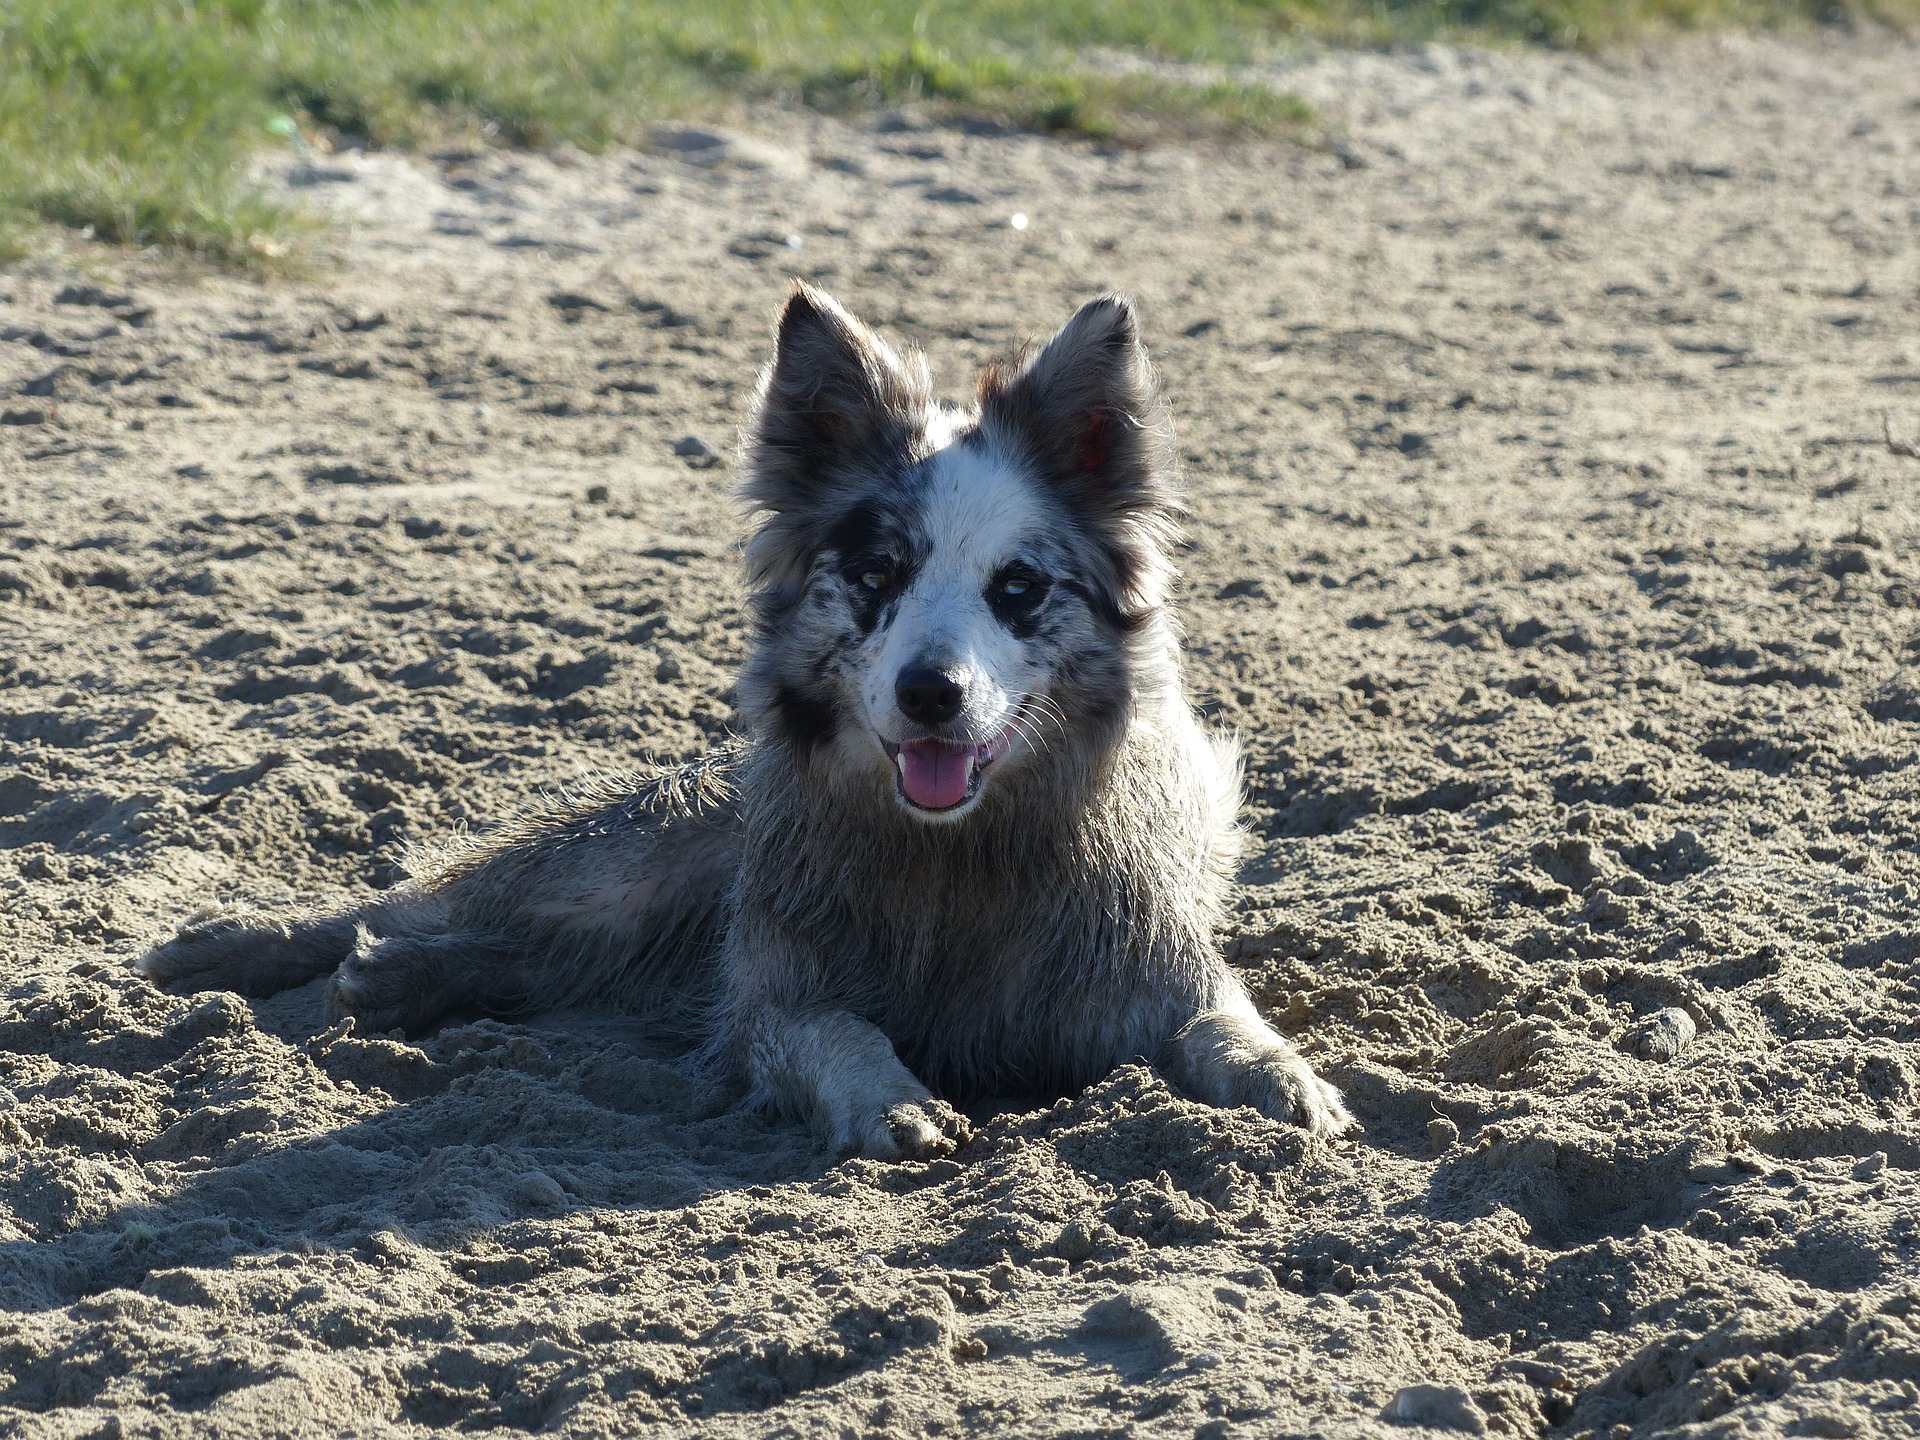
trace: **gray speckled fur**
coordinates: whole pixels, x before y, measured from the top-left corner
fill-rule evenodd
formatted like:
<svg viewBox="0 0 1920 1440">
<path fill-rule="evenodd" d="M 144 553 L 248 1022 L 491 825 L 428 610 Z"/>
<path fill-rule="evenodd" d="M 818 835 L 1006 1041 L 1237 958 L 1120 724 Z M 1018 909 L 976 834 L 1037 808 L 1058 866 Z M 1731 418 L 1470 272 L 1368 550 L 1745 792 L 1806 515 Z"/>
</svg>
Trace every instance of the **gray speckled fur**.
<svg viewBox="0 0 1920 1440">
<path fill-rule="evenodd" d="M 938 406 L 918 357 L 901 358 L 825 296 L 800 286 L 789 303 L 746 437 L 746 499 L 766 515 L 748 551 L 757 636 L 739 691 L 749 738 L 685 768 L 582 785 L 496 831 L 415 853 L 405 885 L 356 911 L 295 916 L 203 915 L 139 963 L 159 983 L 268 993 L 333 971 L 329 1003 L 371 1029 L 418 1028 L 459 1007 L 516 1015 L 596 999 L 673 1022 L 765 1106 L 812 1123 L 835 1148 L 883 1156 L 947 1151 L 967 1129 L 947 1099 L 1073 1091 L 1134 1057 L 1161 1064 L 1174 1082 L 1214 1104 L 1246 1104 L 1326 1134 L 1352 1125 L 1339 1099 L 1258 1016 L 1214 945 L 1240 843 L 1236 747 L 1203 732 L 1179 688 L 1176 624 L 1163 603 L 1174 508 L 1168 426 L 1127 304 L 1108 296 L 1087 305 L 1046 347 L 984 377 L 975 409 Z M 888 746 L 912 735 L 888 697 L 899 656 L 933 655 L 967 679 L 967 709 L 940 735 L 972 746 L 1003 730 L 1013 741 L 950 815 L 917 810 L 898 789 Z M 970 571 L 946 563 L 1010 514 L 1024 516 L 1018 548 L 1050 577 L 1044 600 L 1017 629 L 992 616 Z M 850 517 L 925 555 L 925 574 L 880 606 L 847 579 Z"/>
</svg>

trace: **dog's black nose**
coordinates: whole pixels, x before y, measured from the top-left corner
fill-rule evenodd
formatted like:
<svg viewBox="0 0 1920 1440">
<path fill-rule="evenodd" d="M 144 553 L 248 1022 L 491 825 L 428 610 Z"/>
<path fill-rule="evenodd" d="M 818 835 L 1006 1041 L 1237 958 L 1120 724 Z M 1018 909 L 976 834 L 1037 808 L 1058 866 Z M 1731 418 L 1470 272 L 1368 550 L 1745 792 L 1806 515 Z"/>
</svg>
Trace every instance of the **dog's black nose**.
<svg viewBox="0 0 1920 1440">
<path fill-rule="evenodd" d="M 928 667 L 910 667 L 901 671 L 896 681 L 896 702 L 903 715 L 919 724 L 938 725 L 950 721 L 960 713 L 964 697 L 964 687 L 948 673 Z"/>
</svg>

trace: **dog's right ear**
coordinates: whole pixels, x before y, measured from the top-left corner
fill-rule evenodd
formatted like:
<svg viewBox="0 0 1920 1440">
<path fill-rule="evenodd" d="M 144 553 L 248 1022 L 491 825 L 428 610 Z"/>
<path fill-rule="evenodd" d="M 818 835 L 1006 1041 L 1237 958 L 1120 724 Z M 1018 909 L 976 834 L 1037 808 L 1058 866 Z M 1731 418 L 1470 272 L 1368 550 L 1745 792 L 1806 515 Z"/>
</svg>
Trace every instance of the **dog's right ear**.
<svg viewBox="0 0 1920 1440">
<path fill-rule="evenodd" d="M 797 281 L 779 319 L 775 357 L 761 375 L 755 406 L 747 428 L 747 467 L 741 495 L 753 508 L 786 514 L 818 504 L 829 490 L 858 475 L 875 473 L 897 459 L 910 459 L 924 411 L 931 402 L 931 382 L 923 360 L 915 355 L 906 360 L 823 291 Z"/>
</svg>

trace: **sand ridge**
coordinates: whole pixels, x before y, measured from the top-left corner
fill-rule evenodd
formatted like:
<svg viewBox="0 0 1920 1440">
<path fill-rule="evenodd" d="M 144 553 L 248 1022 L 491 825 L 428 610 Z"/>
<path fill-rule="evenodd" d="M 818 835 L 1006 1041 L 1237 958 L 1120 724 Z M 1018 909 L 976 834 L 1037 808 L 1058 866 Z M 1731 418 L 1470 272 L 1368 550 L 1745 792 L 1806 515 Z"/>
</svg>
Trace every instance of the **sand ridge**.
<svg viewBox="0 0 1920 1440">
<path fill-rule="evenodd" d="M 777 110 L 616 155 L 305 155 L 271 163 L 268 180 L 344 218 L 340 268 L 300 282 L 189 279 L 141 261 L 25 263 L 0 282 L 0 1420 L 26 1435 L 377 1435 L 429 1428 L 610 1434 L 1387 1435 L 1415 1425 L 1512 1434 L 1911 1434 L 1920 1413 L 1920 677 L 1920 465 L 1880 439 L 1920 428 L 1920 50 L 1881 36 L 1687 46 L 1646 60 L 1424 52 L 1306 58 L 1283 75 L 1339 126 L 1326 146 L 1099 148 L 891 115 L 859 127 Z M 390 881 L 398 845 L 489 819 L 590 769 L 693 755 L 725 733 L 742 633 L 726 452 L 790 274 L 929 351 L 945 391 L 1109 285 L 1140 297 L 1194 487 L 1182 585 L 1193 693 L 1247 743 L 1252 850 L 1228 947 L 1267 1011 L 1350 1096 L 1366 1138 L 1314 1149 L 1285 1127 L 1188 1103 L 1139 1066 L 1049 1108 L 981 1113 L 982 1137 L 951 1162 L 837 1164 L 803 1135 L 716 1104 L 658 1038 L 604 1013 L 460 1022 L 415 1041 L 326 1026 L 316 986 L 268 1001 L 157 995 L 125 963 L 201 903 L 339 897 Z"/>
</svg>

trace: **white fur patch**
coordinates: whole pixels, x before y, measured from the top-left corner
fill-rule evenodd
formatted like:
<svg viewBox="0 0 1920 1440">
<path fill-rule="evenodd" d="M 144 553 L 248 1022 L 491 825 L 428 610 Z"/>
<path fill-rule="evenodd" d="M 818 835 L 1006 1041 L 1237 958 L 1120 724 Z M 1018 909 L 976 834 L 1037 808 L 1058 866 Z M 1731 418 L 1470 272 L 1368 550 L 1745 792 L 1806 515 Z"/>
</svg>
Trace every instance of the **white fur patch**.
<svg viewBox="0 0 1920 1440">
<path fill-rule="evenodd" d="M 900 671 L 911 666 L 929 665 L 953 675 L 967 690 L 961 725 L 974 742 L 984 743 L 1006 726 L 1019 702 L 1044 690 L 1046 672 L 992 610 L 987 593 L 999 569 L 1022 554 L 1022 543 L 1055 520 L 1054 512 L 1029 479 L 1008 465 L 967 445 L 948 442 L 927 461 L 929 480 L 921 498 L 918 520 L 929 545 L 916 574 L 896 604 L 891 622 L 870 639 L 861 689 L 871 726 L 885 740 L 899 740 L 920 733 L 895 704 L 894 685 Z"/>
</svg>

